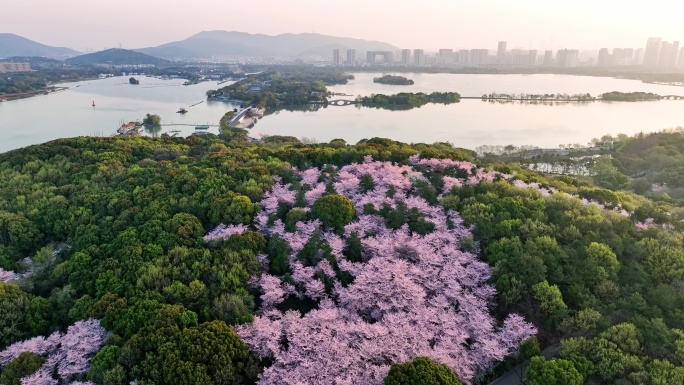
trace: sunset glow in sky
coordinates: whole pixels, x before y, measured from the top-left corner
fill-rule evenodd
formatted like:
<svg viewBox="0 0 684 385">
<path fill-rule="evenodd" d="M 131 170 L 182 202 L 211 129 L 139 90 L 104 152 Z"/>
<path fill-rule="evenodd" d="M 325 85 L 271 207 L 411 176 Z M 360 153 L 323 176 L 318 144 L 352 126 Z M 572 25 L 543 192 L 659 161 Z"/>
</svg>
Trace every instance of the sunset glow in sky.
<svg viewBox="0 0 684 385">
<path fill-rule="evenodd" d="M 48 45 L 65 46 L 80 50 L 90 49 L 97 50 L 114 47 L 141 48 L 184 39 L 203 30 L 222 30 L 269 34 L 314 32 L 322 34 L 384 41 L 401 48 L 423 48 L 433 50 L 441 48 L 482 48 L 495 49 L 498 40 L 508 40 L 508 48 L 555 49 L 565 48 L 592 49 L 619 47 L 641 48 L 649 36 L 658 36 L 666 40 L 684 40 L 684 2 L 668 0 L 653 0 L 646 2 L 603 0 L 565 2 L 542 0 L 501 0 L 475 1 L 447 0 L 379 0 L 375 1 L 361 0 L 323 1 L 309 0 L 265 0 L 254 2 L 215 0 L 126 0 L 108 1 L 86 0 L 22 0 L 7 2 L 0 7 L 0 32 L 14 33 Z"/>
</svg>

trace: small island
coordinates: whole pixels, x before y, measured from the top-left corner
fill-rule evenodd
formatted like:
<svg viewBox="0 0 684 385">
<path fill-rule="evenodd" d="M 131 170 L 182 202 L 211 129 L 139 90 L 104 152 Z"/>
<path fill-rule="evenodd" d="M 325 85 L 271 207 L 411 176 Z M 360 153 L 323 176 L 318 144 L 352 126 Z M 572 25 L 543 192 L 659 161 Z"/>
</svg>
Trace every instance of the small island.
<svg viewBox="0 0 684 385">
<path fill-rule="evenodd" d="M 661 100 L 663 97 L 657 94 L 642 92 L 630 92 L 628 93 L 613 91 L 601 95 L 601 99 L 605 101 L 626 101 L 630 102 L 643 101 L 650 101 Z"/>
<path fill-rule="evenodd" d="M 133 77 L 129 78 L 129 83 L 133 85 L 139 85 L 139 80 L 138 80 Z"/>
<path fill-rule="evenodd" d="M 386 84 L 391 85 L 413 85 L 414 81 L 405 77 L 401 76 L 389 75 L 384 75 L 381 77 L 377 77 L 373 79 L 374 83 Z"/>
<path fill-rule="evenodd" d="M 394 110 L 409 110 L 414 108 L 418 108 L 429 103 L 439 103 L 448 104 L 460 102 L 460 94 L 453 92 L 434 92 L 430 94 L 426 94 L 422 93 L 401 93 L 394 95 L 375 94 L 370 96 L 362 97 L 357 98 L 355 102 L 365 107 L 369 107 Z"/>
</svg>

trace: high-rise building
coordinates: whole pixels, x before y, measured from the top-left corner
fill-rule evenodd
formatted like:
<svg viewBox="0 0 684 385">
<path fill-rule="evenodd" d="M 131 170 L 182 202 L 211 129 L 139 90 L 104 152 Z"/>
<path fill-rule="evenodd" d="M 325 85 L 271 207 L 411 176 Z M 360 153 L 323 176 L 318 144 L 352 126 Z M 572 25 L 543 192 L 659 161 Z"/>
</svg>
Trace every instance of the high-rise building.
<svg viewBox="0 0 684 385">
<path fill-rule="evenodd" d="M 637 65 L 641 65 L 643 62 L 644 58 L 644 54 L 645 50 L 642 48 L 640 48 L 636 50 L 634 54 L 634 59 L 632 64 Z"/>
<path fill-rule="evenodd" d="M 21 72 L 26 72 L 31 71 L 30 64 L 25 62 L 0 62 L 0 73 Z"/>
<path fill-rule="evenodd" d="M 503 41 L 498 42 L 497 57 L 497 62 L 500 64 L 505 64 L 506 62 L 507 46 L 507 42 Z"/>
<path fill-rule="evenodd" d="M 480 65 L 485 64 L 487 63 L 488 55 L 488 50 L 486 49 L 471 49 L 469 55 L 469 63 L 473 65 Z"/>
<path fill-rule="evenodd" d="M 597 62 L 597 66 L 609 66 L 611 62 L 611 55 L 609 52 L 608 48 L 601 48 L 599 52 L 599 54 Z"/>
<path fill-rule="evenodd" d="M 510 57 L 507 63 L 518 66 L 529 66 L 529 51 L 522 50 L 518 49 L 514 49 L 510 51 Z M 497 63 L 498 61 L 498 54 L 497 56 Z"/>
<path fill-rule="evenodd" d="M 665 67 L 669 66 L 671 60 L 672 50 L 672 44 L 664 40 L 661 44 L 660 52 L 659 54 L 659 58 L 657 64 L 658 67 Z"/>
<path fill-rule="evenodd" d="M 413 53 L 413 57 L 414 65 L 416 66 L 420 66 L 424 65 L 424 50 L 422 49 L 414 49 Z"/>
<path fill-rule="evenodd" d="M 544 52 L 544 56 L 543 65 L 548 67 L 553 65 L 553 53 L 551 50 L 547 50 Z"/>
<path fill-rule="evenodd" d="M 354 49 L 348 49 L 346 53 L 347 53 L 347 57 L 346 64 L 348 66 L 356 66 L 356 50 Z"/>
<path fill-rule="evenodd" d="M 470 51 L 468 50 L 460 50 L 458 53 L 458 64 L 463 65 L 468 65 L 470 61 L 469 57 Z"/>
<path fill-rule="evenodd" d="M 449 65 L 449 64 L 453 64 L 453 58 L 454 54 L 453 49 L 440 49 L 438 55 L 440 64 Z"/>
<path fill-rule="evenodd" d="M 669 66 L 673 67 L 677 66 L 678 62 L 677 60 L 679 55 L 680 47 L 679 48 L 680 41 L 676 41 L 672 43 L 671 48 L 671 56 Z"/>
<path fill-rule="evenodd" d="M 366 51 L 366 64 L 369 65 L 381 64 L 385 65 L 389 65 L 393 64 L 394 60 L 394 56 L 395 52 L 393 51 Z M 381 57 L 380 61 L 378 61 L 378 57 Z"/>
<path fill-rule="evenodd" d="M 576 67 L 578 62 L 579 50 L 574 50 L 564 49 L 557 52 L 557 65 L 561 67 Z"/>
<path fill-rule="evenodd" d="M 621 66 L 625 65 L 629 65 L 633 63 L 634 50 L 631 48 L 615 48 L 611 57 L 610 55 L 609 65 Z M 601 61 L 601 51 L 599 54 L 599 64 Z"/>
<path fill-rule="evenodd" d="M 662 39 L 657 37 L 652 37 L 648 39 L 646 47 L 644 53 L 643 65 L 649 67 L 657 67 L 660 55 L 660 51 L 662 43 Z"/>
<path fill-rule="evenodd" d="M 622 60 L 621 65 L 631 65 L 634 59 L 634 49 L 632 48 L 623 48 L 622 51 Z"/>
<path fill-rule="evenodd" d="M 402 60 L 402 65 L 407 66 L 411 66 L 412 62 L 411 61 L 411 50 L 409 49 L 404 49 L 400 52 L 402 52 L 401 56 Z"/>
<path fill-rule="evenodd" d="M 528 53 L 529 61 L 529 65 L 532 66 L 536 66 L 538 62 L 538 51 L 536 50 L 529 50 Z"/>
<path fill-rule="evenodd" d="M 684 47 L 680 48 L 678 64 L 679 67 L 684 67 Z"/>
<path fill-rule="evenodd" d="M 333 52 L 333 65 L 336 66 L 340 66 L 343 64 L 342 59 L 341 49 L 334 49 Z"/>
</svg>

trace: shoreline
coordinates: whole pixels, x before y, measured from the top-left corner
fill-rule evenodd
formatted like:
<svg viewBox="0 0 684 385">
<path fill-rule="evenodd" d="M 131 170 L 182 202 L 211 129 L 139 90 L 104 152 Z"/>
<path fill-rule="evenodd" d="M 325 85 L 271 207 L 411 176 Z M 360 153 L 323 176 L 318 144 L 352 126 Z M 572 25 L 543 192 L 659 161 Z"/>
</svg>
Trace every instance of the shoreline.
<svg viewBox="0 0 684 385">
<path fill-rule="evenodd" d="M 68 84 L 94 80 L 99 80 L 99 77 L 85 77 L 77 80 L 47 84 L 49 85 L 44 89 L 32 91 L 10 94 L 0 94 L 0 102 L 6 102 L 19 100 L 31 98 L 36 96 L 47 95 L 62 92 L 72 88 L 64 85 Z M 54 87 L 54 91 L 50 90 Z"/>
<path fill-rule="evenodd" d="M 6 94 L 0 94 L 0 102 L 5 102 L 18 100 L 30 98 L 36 96 L 47 95 L 62 92 L 71 88 L 69 87 L 54 87 L 54 90 L 48 89 L 26 92 L 22 93 Z"/>
</svg>

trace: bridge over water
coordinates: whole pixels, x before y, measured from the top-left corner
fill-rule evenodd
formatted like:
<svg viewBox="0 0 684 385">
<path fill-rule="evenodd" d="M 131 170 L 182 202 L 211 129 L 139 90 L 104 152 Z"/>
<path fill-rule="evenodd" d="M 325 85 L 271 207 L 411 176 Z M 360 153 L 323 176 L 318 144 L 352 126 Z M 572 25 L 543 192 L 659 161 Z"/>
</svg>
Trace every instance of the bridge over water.
<svg viewBox="0 0 684 385">
<path fill-rule="evenodd" d="M 339 106 L 345 106 L 357 104 L 358 102 L 355 100 L 338 99 L 336 100 L 330 100 L 328 101 L 328 105 Z"/>
</svg>

